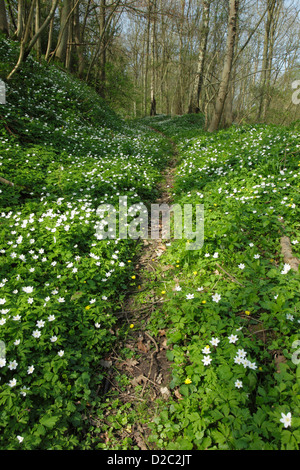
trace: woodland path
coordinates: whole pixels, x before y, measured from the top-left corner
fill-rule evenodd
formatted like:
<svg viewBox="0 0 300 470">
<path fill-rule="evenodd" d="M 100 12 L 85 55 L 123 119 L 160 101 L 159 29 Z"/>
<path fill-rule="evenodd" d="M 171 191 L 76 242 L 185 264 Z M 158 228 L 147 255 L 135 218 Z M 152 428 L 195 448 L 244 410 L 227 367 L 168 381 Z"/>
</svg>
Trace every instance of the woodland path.
<svg viewBox="0 0 300 470">
<path fill-rule="evenodd" d="M 153 313 L 162 307 L 164 299 L 157 295 L 158 274 L 167 268 L 160 265 L 160 257 L 166 249 L 166 240 L 155 240 L 150 238 L 143 241 L 143 245 L 135 266 L 137 283 L 124 302 L 120 316 L 120 322 L 127 325 L 130 330 L 123 345 L 131 353 L 128 359 L 114 350 L 108 360 L 108 371 L 106 383 L 106 389 L 110 392 L 117 392 L 120 400 L 124 403 L 131 403 L 134 407 L 138 406 L 147 411 L 148 416 L 154 416 L 156 407 L 155 402 L 158 398 L 167 400 L 170 396 L 169 385 L 171 378 L 170 363 L 166 357 L 167 347 L 166 331 L 161 330 L 155 339 L 148 330 L 147 325 Z M 172 154 L 165 169 L 162 173 L 162 178 L 158 188 L 160 196 L 155 202 L 159 204 L 172 204 L 172 191 L 178 158 L 178 151 L 175 143 L 161 132 L 151 126 L 151 130 L 162 134 L 172 145 Z M 149 430 L 146 423 L 138 422 L 130 430 L 130 436 L 141 450 L 151 450 L 147 441 Z M 125 389 L 119 386 L 118 377 L 124 375 L 129 379 Z"/>
</svg>

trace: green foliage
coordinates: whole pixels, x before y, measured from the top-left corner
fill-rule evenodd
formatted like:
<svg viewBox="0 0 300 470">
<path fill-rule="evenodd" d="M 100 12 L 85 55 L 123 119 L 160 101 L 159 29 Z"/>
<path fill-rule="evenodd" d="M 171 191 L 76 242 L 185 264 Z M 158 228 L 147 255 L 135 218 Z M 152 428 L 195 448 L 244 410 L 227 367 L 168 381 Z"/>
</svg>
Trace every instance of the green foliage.
<svg viewBox="0 0 300 470">
<path fill-rule="evenodd" d="M 285 264 L 281 250 L 280 239 L 284 234 L 290 237 L 294 256 L 299 257 L 299 179 L 300 173 L 299 136 L 295 129 L 272 126 L 257 126 L 233 127 L 213 135 L 204 132 L 201 128 L 184 130 L 186 117 L 173 119 L 160 119 L 158 127 L 170 136 L 177 135 L 180 163 L 177 170 L 173 192 L 174 204 L 205 204 L 205 235 L 203 248 L 198 251 L 186 251 L 186 237 L 181 240 L 171 240 L 160 262 L 169 267 L 164 272 L 165 305 L 152 320 L 153 335 L 158 333 L 157 325 L 167 331 L 168 347 L 167 357 L 172 363 L 172 397 L 154 421 L 152 440 L 160 449 L 281 450 L 299 450 L 300 441 L 299 372 L 299 328 L 300 316 L 299 273 L 290 270 Z M 282 421 L 283 415 L 287 417 L 286 427 Z"/>
<path fill-rule="evenodd" d="M 148 129 L 126 124 L 86 85 L 55 68 L 40 64 L 30 59 L 8 85 L 6 105 L 1 105 L 0 150 L 1 176 L 14 183 L 13 187 L 2 184 L 0 190 L 1 236 L 0 257 L 1 283 L 0 306 L 0 339 L 5 345 L 5 357 L 0 357 L 0 449 L 85 449 L 99 447 L 99 422 L 103 423 L 106 406 L 104 396 L 106 369 L 100 364 L 108 355 L 116 343 L 117 334 L 121 337 L 126 334 L 126 327 L 120 330 L 116 323 L 121 304 L 130 287 L 133 261 L 139 249 L 139 243 L 129 240 L 100 240 L 96 239 L 97 209 L 102 204 L 118 204 L 118 196 L 126 194 L 129 204 L 153 200 L 170 147 L 169 143 Z M 15 53 L 14 45 L 2 38 L 0 45 L 1 71 L 12 66 Z"/>
</svg>

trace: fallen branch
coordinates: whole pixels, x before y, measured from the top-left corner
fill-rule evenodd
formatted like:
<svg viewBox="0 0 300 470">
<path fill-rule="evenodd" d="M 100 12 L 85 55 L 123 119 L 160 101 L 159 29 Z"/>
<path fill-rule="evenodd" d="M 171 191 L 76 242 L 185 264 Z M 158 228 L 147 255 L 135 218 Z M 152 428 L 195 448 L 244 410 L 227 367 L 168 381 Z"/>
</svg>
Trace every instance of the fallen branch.
<svg viewBox="0 0 300 470">
<path fill-rule="evenodd" d="M 299 271 L 300 261 L 299 259 L 293 256 L 292 247 L 290 239 L 286 236 L 285 236 L 281 238 L 281 248 L 282 254 L 284 258 L 284 263 L 289 264 L 294 271 L 297 272 Z"/>
<path fill-rule="evenodd" d="M 16 186 L 15 185 L 15 184 L 10 181 L 7 180 L 1 177 L 0 178 L 0 182 L 8 185 L 12 187 Z"/>
</svg>

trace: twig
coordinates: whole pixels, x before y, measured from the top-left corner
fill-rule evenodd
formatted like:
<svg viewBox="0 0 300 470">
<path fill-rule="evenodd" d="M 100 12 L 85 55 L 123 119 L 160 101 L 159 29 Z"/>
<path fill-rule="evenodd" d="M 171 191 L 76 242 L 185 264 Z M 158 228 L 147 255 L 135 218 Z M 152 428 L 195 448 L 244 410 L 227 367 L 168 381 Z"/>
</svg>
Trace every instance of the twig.
<svg viewBox="0 0 300 470">
<path fill-rule="evenodd" d="M 221 266 L 217 263 L 216 264 L 230 279 L 234 282 L 243 287 L 246 287 L 238 281 L 229 273 Z"/>
</svg>

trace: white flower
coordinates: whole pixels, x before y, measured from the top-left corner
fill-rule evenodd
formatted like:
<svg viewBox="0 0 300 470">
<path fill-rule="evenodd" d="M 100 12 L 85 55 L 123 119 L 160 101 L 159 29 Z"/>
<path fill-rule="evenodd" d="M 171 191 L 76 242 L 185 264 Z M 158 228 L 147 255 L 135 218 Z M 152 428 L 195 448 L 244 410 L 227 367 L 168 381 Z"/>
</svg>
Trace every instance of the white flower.
<svg viewBox="0 0 300 470">
<path fill-rule="evenodd" d="M 0 368 L 5 367 L 6 363 L 6 359 L 4 358 L 0 358 Z"/>
<path fill-rule="evenodd" d="M 217 252 L 215 254 L 214 252 L 213 258 L 217 259 L 219 255 Z"/>
<path fill-rule="evenodd" d="M 4 325 L 6 323 L 6 319 L 5 318 L 1 318 L 0 321 L 0 326 Z"/>
<path fill-rule="evenodd" d="M 211 360 L 210 356 L 206 356 L 203 360 L 202 358 L 202 361 L 205 366 L 210 365 L 211 361 L 212 363 L 212 358 Z"/>
<path fill-rule="evenodd" d="M 27 374 L 32 374 L 34 370 L 35 369 L 33 365 L 31 366 L 29 366 L 27 370 Z"/>
<path fill-rule="evenodd" d="M 58 338 L 57 339 L 57 335 L 56 337 L 55 335 L 51 337 L 50 340 L 52 342 L 56 342 Z"/>
<path fill-rule="evenodd" d="M 99 323 L 95 323 L 95 328 L 100 329 L 101 328 L 101 324 Z"/>
<path fill-rule="evenodd" d="M 4 305 L 6 303 L 6 299 L 0 298 L 0 305 Z"/>
<path fill-rule="evenodd" d="M 27 388 L 24 386 L 23 385 L 21 392 L 20 390 L 20 393 L 22 396 L 26 396 L 27 394 L 27 390 L 29 390 L 29 388 Z"/>
<path fill-rule="evenodd" d="M 285 275 L 286 274 L 291 270 L 291 266 L 289 264 L 285 264 L 283 270 L 282 269 L 281 274 Z"/>
<path fill-rule="evenodd" d="M 13 316 L 13 321 L 18 321 L 22 318 L 21 317 L 19 314 L 15 316 Z"/>
<path fill-rule="evenodd" d="M 179 286 L 176 286 L 175 289 L 175 291 L 179 291 L 178 292 L 182 290 L 183 289 Z"/>
<path fill-rule="evenodd" d="M 210 348 L 209 346 L 204 346 L 206 347 L 202 349 L 202 353 L 205 354 L 210 354 L 211 353 Z"/>
<path fill-rule="evenodd" d="M 51 322 L 55 320 L 55 316 L 53 315 L 49 315 L 48 317 L 48 321 Z"/>
<path fill-rule="evenodd" d="M 64 303 L 65 301 L 65 299 L 61 297 L 58 299 L 59 304 L 60 303 Z"/>
<path fill-rule="evenodd" d="M 33 287 L 31 286 L 27 286 L 29 287 L 23 287 L 22 290 L 27 293 L 32 293 L 33 291 Z"/>
<path fill-rule="evenodd" d="M 241 364 L 243 363 L 243 358 L 239 357 L 241 356 L 236 356 L 234 359 L 234 361 L 235 363 L 240 365 Z"/>
<path fill-rule="evenodd" d="M 187 294 L 186 297 L 187 300 L 194 299 L 194 294 Z"/>
<path fill-rule="evenodd" d="M 39 328 L 43 328 L 45 324 L 45 321 L 41 320 L 40 320 L 36 322 L 36 326 Z"/>
<path fill-rule="evenodd" d="M 11 370 L 15 370 L 17 368 L 18 364 L 15 360 L 13 361 L 11 361 L 8 366 L 9 369 Z"/>
<path fill-rule="evenodd" d="M 281 413 L 281 417 L 280 422 L 283 423 L 285 428 L 289 427 L 290 425 L 291 427 L 292 416 L 290 412 L 286 415 L 283 413 Z"/>
<path fill-rule="evenodd" d="M 14 378 L 15 379 L 10 380 L 8 384 L 11 388 L 15 386 L 16 386 L 17 382 L 18 381 Z"/>
<path fill-rule="evenodd" d="M 20 344 L 20 339 L 16 339 L 18 340 L 15 340 L 13 344 L 17 346 L 18 345 Z"/>
<path fill-rule="evenodd" d="M 235 387 L 238 388 L 242 388 L 243 386 L 243 385 L 242 381 L 238 380 L 235 382 Z"/>
<path fill-rule="evenodd" d="M 245 269 L 245 265 L 243 264 L 241 264 L 237 267 L 240 267 L 238 268 L 244 270 Z"/>
<path fill-rule="evenodd" d="M 18 435 L 17 438 L 17 440 L 20 442 L 18 443 L 23 443 L 21 442 L 25 439 L 23 437 Z"/>
<path fill-rule="evenodd" d="M 216 293 L 217 294 L 215 294 L 212 296 L 212 300 L 217 303 L 221 300 L 221 296 L 220 295 Z"/>
<path fill-rule="evenodd" d="M 34 301 L 34 299 L 32 298 L 28 298 L 27 302 L 30 304 L 32 304 Z"/>
<path fill-rule="evenodd" d="M 248 364 L 247 364 L 250 369 L 255 370 L 257 369 L 256 363 L 252 363 L 249 361 L 248 360 Z"/>
<path fill-rule="evenodd" d="M 59 356 L 62 357 L 63 357 L 64 353 L 63 349 L 62 351 L 61 349 L 58 353 Z"/>
<path fill-rule="evenodd" d="M 286 317 L 288 320 L 293 321 L 294 320 L 294 316 L 290 314 L 287 314 Z"/>
<path fill-rule="evenodd" d="M 39 330 L 35 330 L 34 332 L 33 330 L 32 336 L 35 338 L 39 338 L 41 336 L 41 332 Z"/>
<path fill-rule="evenodd" d="M 259 254 L 255 254 L 254 257 L 254 259 L 259 259 L 260 257 L 260 255 Z"/>
<path fill-rule="evenodd" d="M 236 335 L 232 335 L 228 337 L 230 343 L 234 343 L 237 342 L 238 338 Z"/>
<path fill-rule="evenodd" d="M 217 338 L 212 338 L 210 342 L 213 346 L 218 346 L 218 345 L 220 342 L 221 341 Z"/>
<path fill-rule="evenodd" d="M 247 354 L 245 350 L 243 349 L 239 349 L 237 353 L 238 357 L 243 358 L 245 358 Z"/>
</svg>

